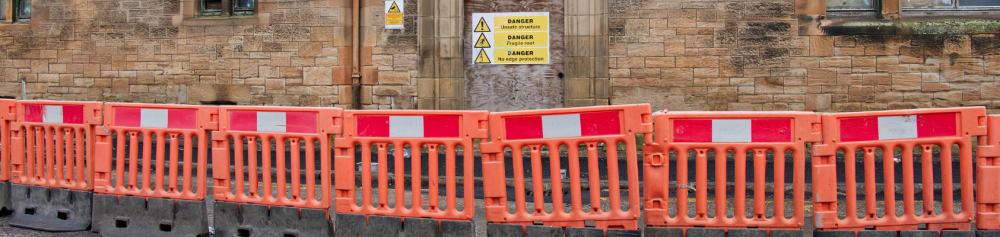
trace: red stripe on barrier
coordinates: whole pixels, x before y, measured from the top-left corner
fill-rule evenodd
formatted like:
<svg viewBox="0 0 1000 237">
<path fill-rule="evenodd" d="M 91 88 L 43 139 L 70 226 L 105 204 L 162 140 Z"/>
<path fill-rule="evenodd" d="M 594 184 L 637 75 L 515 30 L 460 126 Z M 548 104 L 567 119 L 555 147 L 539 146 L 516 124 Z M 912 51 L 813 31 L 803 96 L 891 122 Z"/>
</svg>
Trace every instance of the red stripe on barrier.
<svg viewBox="0 0 1000 237">
<path fill-rule="evenodd" d="M 74 124 L 82 124 L 84 120 L 83 111 L 83 106 L 62 106 L 63 114 L 63 123 Z"/>
<path fill-rule="evenodd" d="M 42 122 L 42 118 L 44 113 L 44 106 L 42 105 L 24 105 L 25 114 L 24 115 L 24 121 L 29 122 Z"/>
<path fill-rule="evenodd" d="M 544 137 L 542 125 L 542 118 L 539 116 L 532 116 L 528 117 L 509 117 L 504 119 L 507 140 L 528 139 L 538 139 Z"/>
<path fill-rule="evenodd" d="M 608 111 L 610 112 L 586 113 L 580 114 L 581 134 L 583 136 L 591 136 L 621 134 L 621 126 L 619 111 Z"/>
<path fill-rule="evenodd" d="M 925 114 L 917 116 L 917 125 L 918 137 L 955 136 L 957 131 L 956 113 L 941 113 L 939 114 Z"/>
<path fill-rule="evenodd" d="M 453 115 L 428 115 L 423 117 L 424 125 L 424 137 L 436 137 L 440 138 L 447 137 L 460 137 L 460 117 Z"/>
<path fill-rule="evenodd" d="M 239 131 L 257 131 L 257 113 L 254 111 L 230 111 L 231 121 L 230 125 L 232 130 Z"/>
<path fill-rule="evenodd" d="M 195 129 L 197 124 L 196 117 L 196 110 L 176 109 L 169 109 L 168 112 L 168 128 L 181 129 Z"/>
<path fill-rule="evenodd" d="M 751 121 L 752 131 L 752 142 L 791 142 L 791 120 L 787 119 L 755 119 Z"/>
<path fill-rule="evenodd" d="M 389 137 L 390 134 L 389 129 L 389 116 L 358 116 L 357 119 L 358 126 L 357 128 L 358 132 L 358 136 L 365 137 Z"/>
<path fill-rule="evenodd" d="M 114 121 L 117 126 L 140 127 L 141 125 L 141 108 L 130 108 L 120 107 L 115 109 L 115 116 Z"/>
<path fill-rule="evenodd" d="M 844 119 L 840 120 L 840 133 L 842 142 L 844 142 L 874 140 L 879 140 L 878 123 L 877 117 L 870 117 L 866 118 L 860 118 Z"/>
<path fill-rule="evenodd" d="M 674 136 L 674 141 L 679 142 L 712 142 L 712 120 L 674 120 L 673 132 Z"/>
<path fill-rule="evenodd" d="M 286 120 L 286 132 L 293 133 L 317 133 L 317 122 L 316 113 L 308 112 L 285 112 Z"/>
</svg>

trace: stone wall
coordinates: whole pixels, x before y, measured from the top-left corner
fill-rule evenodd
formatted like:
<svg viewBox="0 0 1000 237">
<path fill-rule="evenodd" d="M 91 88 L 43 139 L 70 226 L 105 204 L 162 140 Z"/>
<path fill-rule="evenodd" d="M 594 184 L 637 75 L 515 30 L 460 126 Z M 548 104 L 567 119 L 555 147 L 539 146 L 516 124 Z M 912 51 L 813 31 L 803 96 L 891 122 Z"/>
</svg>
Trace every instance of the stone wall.
<svg viewBox="0 0 1000 237">
<path fill-rule="evenodd" d="M 21 97 L 20 79 L 25 79 L 27 99 L 80 100 L 127 102 L 199 104 L 211 101 L 226 101 L 246 105 L 332 106 L 350 107 L 351 102 L 351 0 L 259 0 L 256 17 L 217 17 L 195 18 L 195 0 L 132 1 L 128 0 L 56 0 L 34 2 L 31 24 L 1 24 L 0 32 L 0 96 Z M 366 79 L 362 97 L 367 108 L 415 108 L 415 80 L 408 79 L 415 70 L 415 24 L 404 31 L 393 32 L 372 27 L 364 28 L 363 50 L 369 57 L 362 57 Z M 368 27 L 381 19 L 382 1 L 366 1 L 363 16 Z M 395 43 L 394 47 L 380 47 L 399 38 L 409 38 L 408 43 Z M 407 14 L 410 23 L 416 19 Z"/>
<path fill-rule="evenodd" d="M 948 21 L 907 28 L 847 28 L 851 21 L 840 19 L 837 32 L 816 30 L 832 23 L 807 19 L 833 18 L 802 13 L 804 0 L 705 1 L 701 0 L 547 0 L 564 2 L 566 17 L 566 74 L 563 103 L 566 107 L 609 104 L 650 103 L 657 109 L 686 110 L 786 110 L 851 111 L 985 105 L 995 113 L 994 101 L 1000 100 L 1000 38 L 997 34 L 998 14 L 970 16 L 987 23 L 957 24 Z M 20 98 L 22 77 L 26 83 L 26 99 L 198 104 L 216 101 L 234 102 L 243 105 L 324 106 L 350 107 L 352 100 L 352 2 L 348 0 L 259 0 L 257 14 L 251 17 L 195 18 L 195 0 L 134 1 L 130 0 L 55 0 L 34 2 L 31 24 L 0 24 L 0 96 Z M 362 0 L 360 20 L 360 51 L 361 101 L 365 109 L 463 109 L 465 104 L 464 40 L 465 0 L 406 0 L 405 30 L 385 30 L 382 0 Z M 874 32 L 883 35 L 863 35 L 856 32 Z"/>
<path fill-rule="evenodd" d="M 613 104 L 650 103 L 656 108 L 667 108 L 671 110 L 771 110 L 858 111 L 963 106 L 986 106 L 994 113 L 1000 94 L 997 78 L 1000 73 L 1000 59 L 994 46 L 1000 39 L 995 34 L 845 35 L 800 35 L 800 21 L 794 0 L 739 1 L 613 0 L 609 0 L 611 13 L 610 26 L 609 61 Z"/>
</svg>

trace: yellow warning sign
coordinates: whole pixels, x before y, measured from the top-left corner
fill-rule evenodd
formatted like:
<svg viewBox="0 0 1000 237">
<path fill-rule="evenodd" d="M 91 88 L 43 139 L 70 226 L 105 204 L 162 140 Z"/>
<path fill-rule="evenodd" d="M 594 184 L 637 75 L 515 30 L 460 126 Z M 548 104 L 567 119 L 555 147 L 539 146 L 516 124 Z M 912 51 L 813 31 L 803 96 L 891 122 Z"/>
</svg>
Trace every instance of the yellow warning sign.
<svg viewBox="0 0 1000 237">
<path fill-rule="evenodd" d="M 384 10 L 385 18 L 385 29 L 404 29 L 405 0 L 386 0 L 385 3 L 385 12 Z"/>
<path fill-rule="evenodd" d="M 485 34 L 480 34 L 480 37 L 478 38 L 474 47 L 477 48 L 490 48 L 491 46 Z"/>
<path fill-rule="evenodd" d="M 491 30 L 489 26 L 487 24 L 485 20 L 485 18 L 481 17 L 474 31 L 475 32 L 491 32 Z"/>
<path fill-rule="evenodd" d="M 475 23 L 472 35 L 467 38 L 474 40 L 471 45 L 473 49 L 465 51 L 473 56 L 475 65 L 498 64 L 550 64 L 550 51 L 549 12 L 508 12 L 506 13 L 473 13 L 470 20 Z"/>
<path fill-rule="evenodd" d="M 491 62 L 488 55 L 486 54 L 485 49 L 481 49 L 474 63 L 478 63 L 476 64 L 483 63 L 491 63 Z"/>
<path fill-rule="evenodd" d="M 548 47 L 549 41 L 548 32 L 520 32 L 518 33 L 495 33 L 494 36 L 496 47 Z"/>
<path fill-rule="evenodd" d="M 395 1 L 393 1 L 388 11 L 390 13 L 400 13 L 400 10 L 398 6 Z"/>
<path fill-rule="evenodd" d="M 549 62 L 548 48 L 519 48 L 515 49 L 507 48 L 495 48 L 494 58 L 496 59 L 495 64 L 543 64 Z"/>
<path fill-rule="evenodd" d="M 548 26 L 549 25 L 548 16 L 499 16 L 494 18 L 494 26 L 498 32 L 513 31 L 536 31 L 547 32 L 549 31 Z"/>
</svg>

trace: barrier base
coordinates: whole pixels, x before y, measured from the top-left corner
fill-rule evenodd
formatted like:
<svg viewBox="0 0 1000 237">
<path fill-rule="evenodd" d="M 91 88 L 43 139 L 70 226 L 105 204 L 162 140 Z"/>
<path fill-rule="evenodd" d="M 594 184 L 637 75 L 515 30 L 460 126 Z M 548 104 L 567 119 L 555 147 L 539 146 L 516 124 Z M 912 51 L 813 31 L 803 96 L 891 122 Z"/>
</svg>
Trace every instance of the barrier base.
<svg viewBox="0 0 1000 237">
<path fill-rule="evenodd" d="M 643 229 L 643 231 L 646 237 L 684 237 L 684 231 L 682 228 L 670 227 L 652 227 L 648 226 Z"/>
<path fill-rule="evenodd" d="M 728 236 L 731 237 L 767 237 L 767 230 L 765 229 L 756 229 L 736 228 L 730 228 L 728 231 Z"/>
<path fill-rule="evenodd" d="M 786 229 L 773 229 L 769 231 L 770 233 L 770 237 L 800 237 L 804 236 L 804 232 L 800 229 L 796 230 Z M 729 230 L 732 231 L 732 229 Z"/>
<path fill-rule="evenodd" d="M 970 230 L 944 230 L 942 231 L 941 232 L 941 237 L 972 237 L 976 236 L 976 231 Z"/>
<path fill-rule="evenodd" d="M 0 182 L 0 211 L 5 210 L 13 211 L 11 204 L 10 195 L 10 182 Z"/>
<path fill-rule="evenodd" d="M 219 201 L 215 201 L 213 211 L 215 236 L 295 236 L 299 237 L 308 236 L 331 236 L 333 232 L 330 221 L 327 217 L 326 210 L 293 207 L 271 206 L 255 204 L 243 204 Z"/>
<path fill-rule="evenodd" d="M 91 192 L 57 188 L 11 184 L 11 203 L 15 212 L 9 223 L 12 226 L 54 232 L 87 230 L 91 224 L 91 213 L 93 193 Z"/>
<path fill-rule="evenodd" d="M 610 229 L 606 230 L 596 228 L 583 228 L 569 227 L 565 228 L 553 226 L 529 225 L 524 228 L 518 224 L 503 224 L 487 223 L 487 236 L 492 237 L 532 237 L 536 236 L 549 237 L 561 237 L 565 235 L 567 237 L 638 237 L 642 236 L 642 231 L 638 230 Z M 652 236 L 648 234 L 645 236 Z"/>
<path fill-rule="evenodd" d="M 719 228 L 687 228 L 686 235 L 688 237 L 725 237 L 726 233 L 725 229 Z"/>
<path fill-rule="evenodd" d="M 168 236 L 208 236 L 207 219 L 207 213 L 204 201 L 177 200 L 160 198 L 149 198 L 141 197 L 95 194 L 93 204 L 93 231 L 98 232 L 103 236 L 145 236 L 149 237 Z"/>
<path fill-rule="evenodd" d="M 372 215 L 367 216 L 359 214 L 337 214 L 335 236 L 435 236 L 448 237 L 475 236 L 474 227 L 471 221 L 438 220 L 426 218 L 406 218 L 404 222 L 401 217 Z"/>
<path fill-rule="evenodd" d="M 1000 230 L 976 230 L 975 233 L 976 237 L 1000 237 Z"/>
<path fill-rule="evenodd" d="M 637 230 L 613 229 L 607 229 L 606 233 L 603 229 L 595 228 L 586 228 L 567 227 L 565 230 L 566 237 L 641 237 L 642 235 L 641 231 Z M 534 236 L 529 234 L 525 236 Z"/>
</svg>

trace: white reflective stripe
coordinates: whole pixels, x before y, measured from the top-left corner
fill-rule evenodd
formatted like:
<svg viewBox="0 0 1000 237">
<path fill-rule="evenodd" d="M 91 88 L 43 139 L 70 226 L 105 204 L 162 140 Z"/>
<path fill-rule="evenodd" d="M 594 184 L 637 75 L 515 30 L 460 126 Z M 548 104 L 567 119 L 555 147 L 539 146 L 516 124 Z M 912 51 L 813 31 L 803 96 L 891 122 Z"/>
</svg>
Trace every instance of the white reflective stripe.
<svg viewBox="0 0 1000 237">
<path fill-rule="evenodd" d="M 257 112 L 257 132 L 286 132 L 286 117 L 285 113 L 281 112 Z"/>
<path fill-rule="evenodd" d="M 917 123 L 917 116 L 913 115 L 914 116 L 894 116 L 878 117 L 878 124 L 879 140 L 899 139 L 918 138 Z"/>
<path fill-rule="evenodd" d="M 168 110 L 164 109 L 141 109 L 140 127 L 159 128 L 168 128 L 169 115 Z"/>
<path fill-rule="evenodd" d="M 389 116 L 389 133 L 390 137 L 424 137 L 424 125 L 423 116 Z"/>
<path fill-rule="evenodd" d="M 63 123 L 63 106 L 59 106 L 45 105 L 43 115 L 42 122 L 47 123 Z"/>
<path fill-rule="evenodd" d="M 564 115 L 556 115 L 542 116 L 543 138 L 577 137 L 582 136 L 580 116 L 579 114 L 568 114 Z"/>
<path fill-rule="evenodd" d="M 712 142 L 752 142 L 752 124 L 751 120 L 712 120 Z"/>
</svg>

